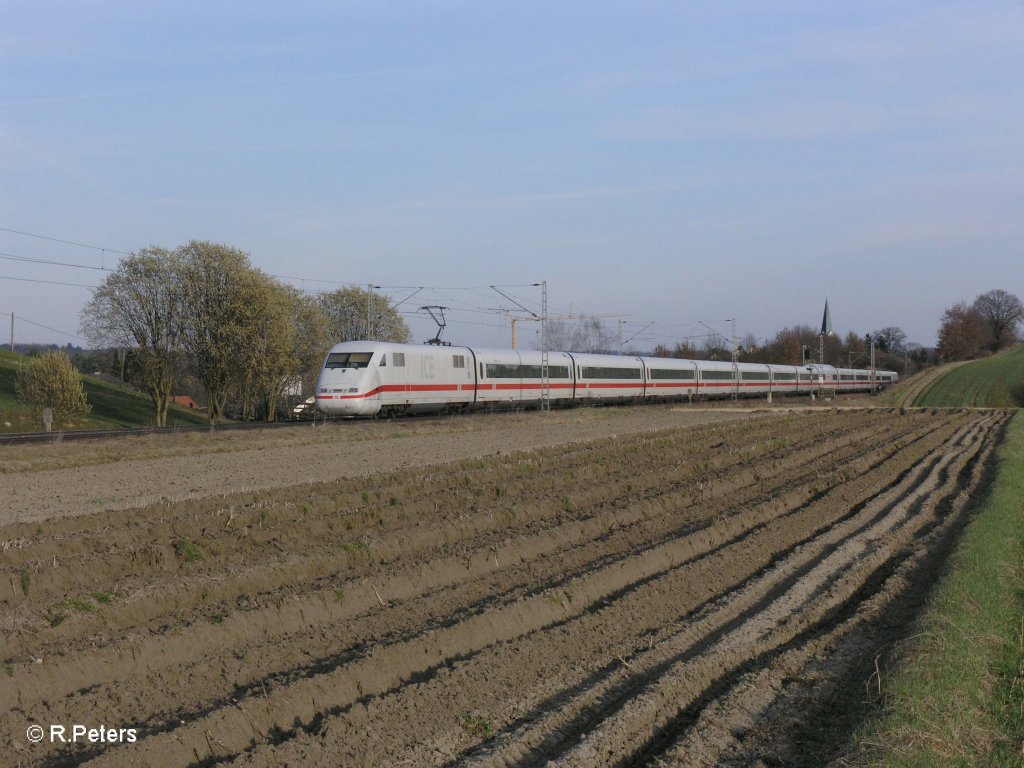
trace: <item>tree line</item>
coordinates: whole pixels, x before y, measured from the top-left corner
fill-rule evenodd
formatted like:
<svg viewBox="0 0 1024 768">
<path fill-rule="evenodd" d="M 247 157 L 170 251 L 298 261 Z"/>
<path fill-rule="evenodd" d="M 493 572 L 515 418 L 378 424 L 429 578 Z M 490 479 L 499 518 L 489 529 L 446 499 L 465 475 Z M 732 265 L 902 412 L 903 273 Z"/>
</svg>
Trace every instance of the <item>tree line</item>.
<svg viewBox="0 0 1024 768">
<path fill-rule="evenodd" d="M 958 302 L 946 309 L 942 318 L 934 357 L 921 345 L 908 341 L 906 334 L 898 327 L 886 326 L 861 336 L 851 331 L 844 337 L 829 335 L 823 339 L 824 363 L 844 367 L 865 367 L 870 361 L 870 347 L 874 344 L 876 367 L 897 370 L 908 368 L 915 370 L 930 363 L 969 359 L 1000 351 L 1018 341 L 1018 328 L 1024 320 L 1024 305 L 1016 296 L 999 288 L 979 295 L 972 303 Z M 787 364 L 795 365 L 819 360 L 820 331 L 809 325 L 786 327 L 762 342 L 750 334 L 736 341 L 740 359 L 745 362 Z M 710 334 L 696 339 L 685 339 L 672 345 L 658 344 L 653 351 L 654 356 L 704 360 L 731 360 L 732 343 L 720 334 Z M 611 351 L 615 344 L 614 336 L 595 318 L 586 318 L 579 331 L 562 333 L 560 337 L 567 345 L 567 351 Z"/>
<path fill-rule="evenodd" d="M 313 390 L 325 353 L 333 343 L 363 338 L 408 342 L 411 336 L 407 326 L 388 298 L 351 286 L 312 297 L 254 267 L 243 250 L 205 241 L 192 241 L 173 250 L 155 246 L 143 249 L 122 260 L 115 271 L 107 276 L 80 313 L 81 332 L 94 346 L 125 349 L 124 368 L 126 378 L 152 398 L 157 426 L 165 426 L 169 401 L 182 380 L 192 380 L 203 389 L 210 423 L 222 421 L 229 410 L 237 418 L 274 420 L 283 394 L 301 382 L 301 392 Z"/>
<path fill-rule="evenodd" d="M 819 362 L 819 354 L 823 347 L 824 363 L 841 367 L 865 368 L 870 364 L 872 342 L 875 348 L 875 362 L 878 369 L 903 370 L 908 364 L 916 370 L 927 363 L 927 352 L 919 345 L 908 341 L 905 333 L 897 327 L 889 326 L 861 335 L 851 331 L 842 337 L 830 334 L 821 339 L 819 330 L 809 325 L 797 325 L 784 328 L 763 342 L 750 334 L 736 340 L 740 359 L 744 362 L 796 365 Z M 698 343 L 687 339 L 670 346 L 662 344 L 654 348 L 654 356 L 702 360 L 731 360 L 732 343 L 720 335 L 708 335 Z"/>
<path fill-rule="evenodd" d="M 997 289 L 979 295 L 971 305 L 963 301 L 955 303 L 946 309 L 941 320 L 938 338 L 938 351 L 943 361 L 971 360 L 988 352 L 996 352 L 1018 342 L 1018 327 L 1024 319 L 1024 306 L 1018 297 L 1001 289 Z"/>
</svg>

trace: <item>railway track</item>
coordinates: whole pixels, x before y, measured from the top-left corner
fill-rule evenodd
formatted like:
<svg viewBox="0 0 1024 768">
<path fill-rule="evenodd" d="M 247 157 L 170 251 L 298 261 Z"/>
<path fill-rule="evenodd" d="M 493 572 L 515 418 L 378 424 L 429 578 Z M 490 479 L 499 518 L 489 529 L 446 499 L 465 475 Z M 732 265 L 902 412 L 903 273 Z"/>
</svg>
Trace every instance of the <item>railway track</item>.
<svg viewBox="0 0 1024 768">
<path fill-rule="evenodd" d="M 69 441 L 91 440 L 126 437 L 137 437 L 149 435 L 167 435 L 191 433 L 237 431 L 279 428 L 311 423 L 298 421 L 283 421 L 279 422 L 244 422 L 197 426 L 147 427 L 86 430 L 59 430 L 48 432 L 35 432 L 0 434 L 0 445 L 32 444 L 37 443 L 57 443 Z"/>
<path fill-rule="evenodd" d="M 156 435 L 169 435 L 193 433 L 209 433 L 282 428 L 324 423 L 323 417 L 312 419 L 270 422 L 257 421 L 195 426 L 147 427 L 83 430 L 60 430 L 48 432 L 0 433 L 0 445 L 8 445 L 42 443 L 59 443 L 68 441 L 89 440 Z M 536 407 L 519 409 L 505 407 L 491 410 L 461 411 L 385 418 L 381 416 L 380 421 L 423 424 L 459 418 L 481 417 L 491 413 L 503 413 L 516 410 L 533 411 Z M 724 400 L 711 400 L 689 407 L 738 410 L 743 409 L 761 409 L 761 398 L 748 398 L 735 403 Z M 621 407 L 621 403 L 598 403 L 573 406 L 579 408 Z M 344 423 L 344 419 L 328 417 L 327 422 Z M 776 410 L 784 410 L 786 405 L 776 405 Z"/>
</svg>

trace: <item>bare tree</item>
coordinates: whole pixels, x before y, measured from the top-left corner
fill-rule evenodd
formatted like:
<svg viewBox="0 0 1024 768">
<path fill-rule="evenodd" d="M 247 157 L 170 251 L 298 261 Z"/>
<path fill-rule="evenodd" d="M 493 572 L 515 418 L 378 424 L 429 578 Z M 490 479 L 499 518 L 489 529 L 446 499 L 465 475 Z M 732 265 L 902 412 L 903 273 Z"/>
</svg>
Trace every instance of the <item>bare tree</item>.
<svg viewBox="0 0 1024 768">
<path fill-rule="evenodd" d="M 947 308 L 944 312 L 938 335 L 938 352 L 947 360 L 962 360 L 975 357 L 984 347 L 990 343 L 991 335 L 989 327 L 979 312 L 965 302 L 959 302 Z"/>
<path fill-rule="evenodd" d="M 900 328 L 890 326 L 875 331 L 872 335 L 878 348 L 885 352 L 900 353 L 904 351 L 907 339 L 906 335 Z"/>
<path fill-rule="evenodd" d="M 679 359 L 697 359 L 699 353 L 690 340 L 685 339 L 676 343 L 672 351 L 671 357 Z"/>
<path fill-rule="evenodd" d="M 356 287 L 347 287 L 319 296 L 319 304 L 327 318 L 329 331 L 334 343 L 357 340 L 375 340 L 408 343 L 412 338 L 409 328 L 388 297 Z"/>
<path fill-rule="evenodd" d="M 253 310 L 259 304 L 261 281 L 257 279 L 245 253 L 235 248 L 207 242 L 193 241 L 180 249 L 179 273 L 183 294 L 183 325 L 182 342 L 193 372 L 206 391 L 208 414 L 211 424 L 222 420 L 231 388 L 245 372 L 247 347 L 252 342 L 251 323 Z"/>
<path fill-rule="evenodd" d="M 860 363 L 867 363 L 869 356 L 869 352 L 864 340 L 854 331 L 850 331 L 843 340 L 842 345 L 842 354 L 845 358 L 845 365 L 852 367 L 863 367 Z"/>
<path fill-rule="evenodd" d="M 609 353 L 617 350 L 618 343 L 616 334 L 606 328 L 599 318 L 582 315 L 572 335 L 571 348 L 564 351 L 583 352 L 594 352 Z"/>
<path fill-rule="evenodd" d="M 708 360 L 731 360 L 731 351 L 728 340 L 725 337 L 718 334 L 709 334 L 705 338 L 703 347 L 700 354 L 700 358 Z"/>
<path fill-rule="evenodd" d="M 785 328 L 778 332 L 768 346 L 770 359 L 776 362 L 795 365 L 802 364 L 804 357 L 804 347 L 817 351 L 818 347 L 818 330 L 808 325 L 799 325 Z"/>
<path fill-rule="evenodd" d="M 250 296 L 243 309 L 245 313 L 245 340 L 239 350 L 238 382 L 244 418 L 256 417 L 261 413 L 267 421 L 275 420 L 277 403 L 282 394 L 297 376 L 299 364 L 296 354 L 296 335 L 298 331 L 293 315 L 293 289 L 279 283 L 258 270 L 252 270 L 247 276 L 245 290 Z"/>
<path fill-rule="evenodd" d="M 672 349 L 663 344 L 659 344 L 654 348 L 653 353 L 654 357 L 684 359 L 699 359 L 700 354 L 687 339 L 676 343 Z"/>
<path fill-rule="evenodd" d="M 562 320 L 549 319 L 546 324 L 547 348 L 551 351 L 571 351 L 573 330 L 568 323 Z M 535 344 L 538 349 L 540 348 L 540 340 L 539 333 Z"/>
<path fill-rule="evenodd" d="M 980 295 L 974 301 L 973 308 L 988 325 L 991 331 L 993 343 L 993 350 L 997 351 L 1015 341 L 1017 327 L 1024 318 L 1024 307 L 1018 297 L 1000 289 L 996 289 Z"/>
<path fill-rule="evenodd" d="M 177 254 L 159 247 L 150 247 L 128 257 L 120 262 L 116 270 L 105 278 L 81 312 L 80 319 L 82 332 L 94 345 L 119 347 L 129 350 L 132 363 L 129 369 L 132 381 L 149 395 L 154 405 L 156 426 L 165 426 L 169 401 L 173 389 L 181 331 L 182 296 L 176 270 Z"/>
<path fill-rule="evenodd" d="M 564 320 L 548 320 L 546 326 L 548 349 L 556 351 L 577 352 L 608 352 L 616 351 L 618 347 L 618 338 L 616 334 L 605 327 L 599 318 L 580 315 L 573 324 Z"/>
<path fill-rule="evenodd" d="M 293 319 L 296 329 L 293 354 L 297 364 L 297 372 L 302 382 L 302 391 L 304 395 L 313 392 L 325 357 L 332 344 L 337 342 L 329 333 L 326 313 L 316 298 L 295 292 L 292 296 L 293 307 L 292 311 Z"/>
</svg>

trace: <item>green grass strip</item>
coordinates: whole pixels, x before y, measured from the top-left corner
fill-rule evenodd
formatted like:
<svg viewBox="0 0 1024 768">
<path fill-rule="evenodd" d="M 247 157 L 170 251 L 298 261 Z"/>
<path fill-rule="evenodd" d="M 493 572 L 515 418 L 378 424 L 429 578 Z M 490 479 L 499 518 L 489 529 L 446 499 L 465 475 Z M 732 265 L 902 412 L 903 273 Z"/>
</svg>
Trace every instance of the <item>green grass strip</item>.
<svg viewBox="0 0 1024 768">
<path fill-rule="evenodd" d="M 1024 766 L 1024 417 L 1018 413 L 1011 421 L 1005 442 L 998 448 L 996 479 L 982 508 L 967 528 L 922 620 L 921 632 L 899 648 L 893 678 L 889 679 L 881 718 L 865 726 L 854 738 L 851 753 L 836 765 L 931 766 Z"/>
<path fill-rule="evenodd" d="M 83 377 L 87 398 L 92 407 L 90 415 L 75 420 L 75 428 L 84 429 L 151 426 L 155 420 L 153 403 L 146 394 L 87 375 Z M 18 400 L 14 391 L 20 366 L 28 362 L 29 357 L 0 349 L 0 433 L 42 430 L 42 423 L 31 417 L 29 408 Z M 208 422 L 205 410 L 187 409 L 172 405 L 168 414 L 167 426 L 192 425 L 204 425 Z"/>
</svg>

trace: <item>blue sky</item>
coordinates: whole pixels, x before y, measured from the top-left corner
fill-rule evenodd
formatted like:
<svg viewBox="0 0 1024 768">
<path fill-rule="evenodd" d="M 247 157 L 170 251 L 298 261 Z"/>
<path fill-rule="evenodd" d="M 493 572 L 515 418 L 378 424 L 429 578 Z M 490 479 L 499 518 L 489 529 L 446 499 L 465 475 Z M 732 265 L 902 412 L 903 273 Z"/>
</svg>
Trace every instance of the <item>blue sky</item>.
<svg viewBox="0 0 1024 768">
<path fill-rule="evenodd" d="M 706 332 L 697 321 L 765 338 L 786 325 L 818 324 L 826 295 L 838 333 L 898 325 L 916 342 L 932 346 L 943 308 L 996 287 L 1024 296 L 1024 6 L 1009 2 L 815 2 L 564 2 L 80 3 L 0 1 L 0 228 L 110 249 L 106 252 L 0 230 L 0 312 L 18 315 L 17 340 L 72 342 L 89 289 L 50 282 L 96 285 L 122 252 L 204 238 L 245 249 L 255 265 L 310 290 L 328 290 L 341 283 L 374 284 L 397 300 L 426 285 L 402 310 L 433 303 L 451 306 L 446 337 L 460 343 L 507 346 L 509 328 L 495 308 L 513 306 L 485 286 L 496 284 L 526 306 L 539 309 L 540 291 L 529 284 L 547 280 L 551 312 L 620 313 L 641 349 Z M 409 318 L 418 340 L 433 334 L 429 321 Z M 85 269 L 14 260 L 12 256 L 86 265 Z"/>
</svg>

